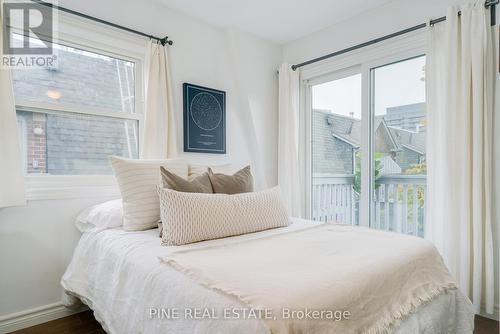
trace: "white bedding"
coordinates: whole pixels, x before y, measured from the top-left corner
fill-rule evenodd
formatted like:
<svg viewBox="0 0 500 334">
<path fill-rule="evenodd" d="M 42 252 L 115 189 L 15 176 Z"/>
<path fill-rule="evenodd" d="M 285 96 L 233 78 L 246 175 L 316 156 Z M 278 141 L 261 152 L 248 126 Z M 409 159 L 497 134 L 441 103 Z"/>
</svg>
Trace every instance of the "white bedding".
<svg viewBox="0 0 500 334">
<path fill-rule="evenodd" d="M 262 321 L 254 319 L 238 320 L 222 319 L 222 309 L 245 307 L 238 300 L 201 286 L 185 275 L 169 267 L 159 263 L 159 258 L 183 248 L 185 246 L 162 246 L 156 229 L 139 232 L 126 232 L 120 229 L 108 230 L 84 233 L 75 251 L 74 257 L 61 281 L 65 290 L 78 297 L 93 309 L 96 316 L 108 333 L 118 334 L 131 333 L 268 333 L 269 329 Z M 392 329 L 396 334 L 411 333 L 453 333 L 459 334 L 472 333 L 474 312 L 466 298 L 456 290 L 437 297 L 431 302 L 423 306 Z M 295 220 L 291 226 L 247 235 L 198 243 L 200 247 L 265 236 L 310 226 L 312 222 L 301 220 Z M 215 312 L 220 319 L 187 319 L 183 316 L 186 309 Z M 179 312 L 179 319 L 167 319 L 167 317 L 150 316 L 150 312 L 161 308 L 166 312 Z"/>
</svg>

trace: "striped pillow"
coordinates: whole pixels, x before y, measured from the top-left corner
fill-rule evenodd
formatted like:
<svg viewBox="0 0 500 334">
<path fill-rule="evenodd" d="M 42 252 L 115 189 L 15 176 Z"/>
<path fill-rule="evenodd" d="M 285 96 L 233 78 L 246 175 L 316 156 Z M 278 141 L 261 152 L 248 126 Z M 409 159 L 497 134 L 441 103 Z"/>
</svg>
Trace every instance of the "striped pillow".
<svg viewBox="0 0 500 334">
<path fill-rule="evenodd" d="M 123 229 L 131 231 L 137 231 L 156 228 L 157 224 L 160 219 L 160 205 L 157 193 L 156 187 L 160 182 L 160 166 L 164 167 L 168 170 L 184 178 L 188 177 L 188 165 L 186 161 L 181 159 L 155 160 L 140 160 L 128 159 L 112 156 L 110 159 L 117 181 L 121 193 L 123 204 Z"/>
</svg>

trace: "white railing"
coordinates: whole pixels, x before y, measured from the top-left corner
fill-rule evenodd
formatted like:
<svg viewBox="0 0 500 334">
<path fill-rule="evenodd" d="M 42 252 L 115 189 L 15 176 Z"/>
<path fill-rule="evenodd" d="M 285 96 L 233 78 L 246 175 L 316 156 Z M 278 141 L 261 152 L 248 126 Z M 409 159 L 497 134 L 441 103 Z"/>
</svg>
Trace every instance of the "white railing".
<svg viewBox="0 0 500 334">
<path fill-rule="evenodd" d="M 374 220 L 372 224 L 374 228 L 393 231 L 401 233 L 415 235 L 423 237 L 425 224 L 426 175 L 390 175 L 384 176 L 377 180 L 374 196 Z"/>
<path fill-rule="evenodd" d="M 359 197 L 353 189 L 354 175 L 314 174 L 312 181 L 312 214 L 313 220 L 324 221 L 334 221 L 349 224 L 353 224 L 357 221 L 356 217 L 358 209 Z"/>
<path fill-rule="evenodd" d="M 377 180 L 373 198 L 374 202 L 372 227 L 379 229 L 420 236 L 424 234 L 425 217 L 426 175 L 393 175 L 383 176 Z M 354 175 L 314 174 L 312 182 L 312 219 L 320 221 L 332 221 L 355 225 L 359 223 L 359 195 L 353 189 Z"/>
</svg>

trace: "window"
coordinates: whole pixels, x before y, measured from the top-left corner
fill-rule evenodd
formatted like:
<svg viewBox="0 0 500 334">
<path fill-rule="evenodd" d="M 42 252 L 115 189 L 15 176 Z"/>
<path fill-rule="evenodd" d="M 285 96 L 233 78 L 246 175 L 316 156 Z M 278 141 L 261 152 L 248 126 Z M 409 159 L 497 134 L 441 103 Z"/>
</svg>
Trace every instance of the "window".
<svg viewBox="0 0 500 334">
<path fill-rule="evenodd" d="M 361 125 L 361 73 L 334 76 L 325 82 L 312 85 L 312 101 L 311 130 L 312 172 L 311 178 L 312 190 L 312 216 L 313 220 L 326 221 L 333 220 L 339 222 L 359 225 L 359 203 L 361 191 L 360 183 Z"/>
<path fill-rule="evenodd" d="M 74 175 L 111 174 L 108 155 L 117 155 L 132 158 L 138 157 L 138 140 L 141 117 L 136 101 L 137 62 L 133 59 L 95 51 L 91 48 L 76 47 L 64 42 L 52 43 L 57 56 L 57 64 L 53 67 L 13 70 L 13 82 L 18 121 L 20 128 L 25 174 Z"/>
<path fill-rule="evenodd" d="M 411 37 L 414 41 L 394 41 L 392 49 L 388 46 L 369 49 L 303 70 L 302 74 L 305 100 L 304 105 L 306 111 L 304 121 L 306 169 L 306 206 L 310 219 L 368 226 L 374 228 L 421 236 L 425 233 L 426 171 L 426 130 L 427 122 L 425 108 L 425 57 L 424 52 L 425 40 L 423 35 Z"/>
<path fill-rule="evenodd" d="M 372 105 L 374 118 L 372 124 L 372 140 L 374 148 L 372 162 L 374 176 L 372 186 L 373 191 L 372 202 L 373 214 L 372 227 L 415 235 L 424 236 L 424 230 L 426 179 L 426 122 L 425 99 L 425 55 L 371 69 L 373 88 Z"/>
</svg>

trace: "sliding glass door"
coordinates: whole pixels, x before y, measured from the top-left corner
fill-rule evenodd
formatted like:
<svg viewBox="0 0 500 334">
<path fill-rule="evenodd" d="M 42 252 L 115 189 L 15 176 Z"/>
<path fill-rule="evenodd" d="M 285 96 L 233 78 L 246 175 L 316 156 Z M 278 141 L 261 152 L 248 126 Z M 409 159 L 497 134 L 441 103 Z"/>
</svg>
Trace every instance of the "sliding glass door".
<svg viewBox="0 0 500 334">
<path fill-rule="evenodd" d="M 306 152 L 309 163 L 308 167 L 307 202 L 311 219 L 319 221 L 329 221 L 354 225 L 362 225 L 374 228 L 422 236 L 425 228 L 426 168 L 425 62 L 425 56 L 410 56 L 397 59 L 389 58 L 385 61 L 367 62 L 306 81 Z"/>
<path fill-rule="evenodd" d="M 355 225 L 359 225 L 359 204 L 361 192 L 361 187 L 360 183 L 361 173 L 360 157 L 361 153 L 361 104 L 362 82 L 361 73 L 354 71 L 341 72 L 329 77 L 325 78 L 325 82 L 320 81 L 311 87 L 312 104 L 311 117 L 311 212 L 313 220 L 326 221 L 333 221 Z"/>
<path fill-rule="evenodd" d="M 371 226 L 375 228 L 416 235 L 423 236 L 425 219 L 426 169 L 426 122 L 425 99 L 425 55 L 370 69 L 372 88 L 372 148 L 371 163 L 373 174 L 371 187 L 373 194 L 371 204 L 372 213 Z"/>
</svg>

